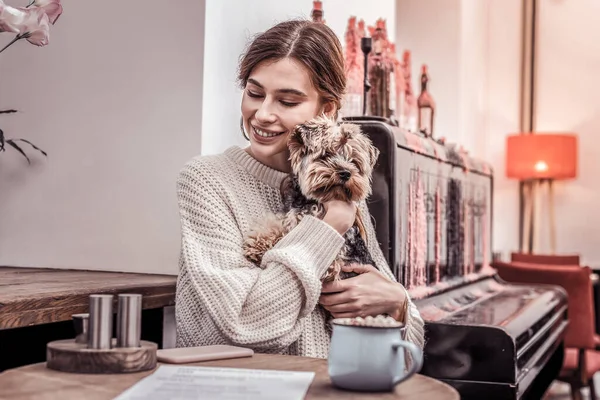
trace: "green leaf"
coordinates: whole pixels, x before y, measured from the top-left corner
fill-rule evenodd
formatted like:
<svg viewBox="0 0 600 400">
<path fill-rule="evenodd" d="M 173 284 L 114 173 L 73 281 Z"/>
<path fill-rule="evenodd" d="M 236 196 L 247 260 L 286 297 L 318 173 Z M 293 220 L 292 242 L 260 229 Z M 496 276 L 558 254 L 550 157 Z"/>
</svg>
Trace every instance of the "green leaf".
<svg viewBox="0 0 600 400">
<path fill-rule="evenodd" d="M 23 150 L 11 139 L 7 140 L 6 139 L 6 143 L 13 147 L 15 149 L 24 156 L 27 160 L 30 165 L 31 163 L 31 162 L 29 158 Z"/>
<path fill-rule="evenodd" d="M 10 109 L 6 110 L 0 110 L 0 114 L 4 114 L 13 113 L 19 112 L 17 110 L 13 109 Z"/>
<path fill-rule="evenodd" d="M 13 141 L 16 140 L 22 141 L 28 144 L 36 150 L 37 150 L 43 154 L 43 155 L 47 157 L 47 153 L 43 150 L 35 145 L 29 141 L 25 139 L 19 138 L 21 139 L 13 139 Z"/>
</svg>

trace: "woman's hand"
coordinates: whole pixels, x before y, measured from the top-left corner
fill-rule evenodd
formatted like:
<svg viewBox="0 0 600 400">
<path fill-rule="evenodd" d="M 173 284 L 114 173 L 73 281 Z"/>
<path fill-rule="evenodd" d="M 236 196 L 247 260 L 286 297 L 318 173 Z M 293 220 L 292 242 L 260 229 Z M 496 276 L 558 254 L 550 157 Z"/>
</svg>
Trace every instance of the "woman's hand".
<svg viewBox="0 0 600 400">
<path fill-rule="evenodd" d="M 354 224 L 356 216 L 357 206 L 354 202 L 348 202 L 337 200 L 333 200 L 323 203 L 325 214 L 322 220 L 327 223 L 343 236 Z"/>
<path fill-rule="evenodd" d="M 404 311 L 407 299 L 406 293 L 401 284 L 390 280 L 379 272 L 376 268 L 370 265 L 351 264 L 342 268 L 346 272 L 355 272 L 360 275 L 351 278 L 330 282 L 323 284 L 319 303 L 336 318 L 347 318 L 373 316 L 387 314 L 396 319 L 405 318 Z"/>
</svg>

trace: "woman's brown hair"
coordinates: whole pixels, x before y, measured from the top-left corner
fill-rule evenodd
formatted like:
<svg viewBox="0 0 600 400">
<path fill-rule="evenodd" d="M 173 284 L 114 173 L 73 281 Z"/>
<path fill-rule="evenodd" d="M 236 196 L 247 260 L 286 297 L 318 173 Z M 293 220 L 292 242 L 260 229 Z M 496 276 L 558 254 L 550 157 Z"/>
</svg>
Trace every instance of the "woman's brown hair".
<svg viewBox="0 0 600 400">
<path fill-rule="evenodd" d="M 309 72 L 312 82 L 319 94 L 323 103 L 331 103 L 335 106 L 336 112 L 340 109 L 343 95 L 346 88 L 346 78 L 344 68 L 344 58 L 341 43 L 335 34 L 327 25 L 307 20 L 291 20 L 279 23 L 255 38 L 241 58 L 239 69 L 238 80 L 241 87 L 245 88 L 248 79 L 253 69 L 263 61 L 277 61 L 289 57 L 299 62 L 306 67 Z"/>
</svg>

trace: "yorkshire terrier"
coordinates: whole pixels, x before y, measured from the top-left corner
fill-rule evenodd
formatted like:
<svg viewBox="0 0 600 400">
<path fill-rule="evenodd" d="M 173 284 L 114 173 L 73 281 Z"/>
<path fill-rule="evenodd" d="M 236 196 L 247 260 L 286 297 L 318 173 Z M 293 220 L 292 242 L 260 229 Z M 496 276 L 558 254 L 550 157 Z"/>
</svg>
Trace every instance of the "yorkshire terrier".
<svg viewBox="0 0 600 400">
<path fill-rule="evenodd" d="M 259 222 L 245 237 L 243 249 L 246 258 L 259 265 L 265 252 L 273 247 L 278 241 L 298 224 L 304 216 L 309 215 L 322 218 L 325 212 L 323 203 L 332 200 L 352 201 L 357 203 L 367 198 L 371 193 L 372 172 L 378 156 L 379 152 L 356 124 L 344 123 L 338 124 L 327 117 L 318 117 L 296 127 L 290 136 L 288 143 L 292 172 L 282 185 L 283 209 L 281 213 L 268 216 Z M 348 278 L 357 274 L 342 271 L 342 266 L 352 263 L 375 265 L 366 245 L 366 233 L 358 208 L 354 226 L 344 234 L 345 244 L 324 277 L 324 282 Z"/>
</svg>

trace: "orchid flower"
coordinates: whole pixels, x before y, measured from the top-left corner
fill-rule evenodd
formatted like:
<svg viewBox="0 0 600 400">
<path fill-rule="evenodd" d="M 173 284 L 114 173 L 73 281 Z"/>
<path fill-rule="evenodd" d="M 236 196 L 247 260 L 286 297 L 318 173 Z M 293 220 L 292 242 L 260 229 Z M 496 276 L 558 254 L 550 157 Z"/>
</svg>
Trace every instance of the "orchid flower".
<svg viewBox="0 0 600 400">
<path fill-rule="evenodd" d="M 44 46 L 48 44 L 49 34 L 49 20 L 48 16 L 43 9 L 38 7 L 26 8 L 15 8 L 1 4 L 0 7 L 0 32 L 14 32 L 18 34 L 16 40 L 26 38 L 29 42 L 38 46 Z"/>
<path fill-rule="evenodd" d="M 48 44 L 49 38 L 49 25 L 54 24 L 62 13 L 63 9 L 60 0 L 34 0 L 25 7 L 15 7 L 7 6 L 3 0 L 0 0 L 0 32 L 10 32 L 17 33 L 17 36 L 9 43 L 4 48 L 0 49 L 0 53 L 19 39 L 25 39 L 31 43 L 38 46 L 44 46 Z"/>
<path fill-rule="evenodd" d="M 9 43 L 5 47 L 0 50 L 0 53 L 17 41 L 24 38 L 31 43 L 38 46 L 44 46 L 48 44 L 49 38 L 49 30 L 50 20 L 43 8 L 37 7 L 26 8 L 20 7 L 17 8 L 5 5 L 3 1 L 0 0 L 0 32 L 12 32 L 17 33 L 16 37 Z"/>
</svg>

